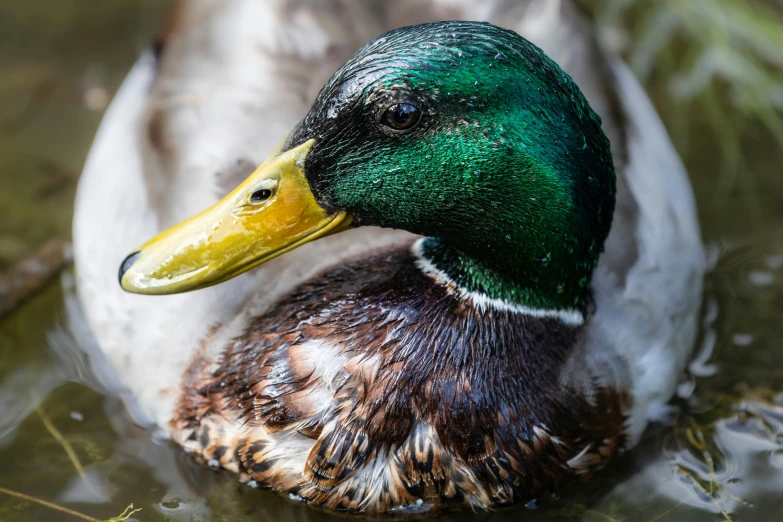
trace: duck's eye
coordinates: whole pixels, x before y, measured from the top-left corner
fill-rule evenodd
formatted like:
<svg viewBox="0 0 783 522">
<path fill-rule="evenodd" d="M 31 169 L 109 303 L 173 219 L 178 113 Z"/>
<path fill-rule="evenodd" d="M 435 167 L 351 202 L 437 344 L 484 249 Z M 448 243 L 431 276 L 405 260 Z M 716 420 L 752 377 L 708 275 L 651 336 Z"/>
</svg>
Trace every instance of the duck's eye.
<svg viewBox="0 0 783 522">
<path fill-rule="evenodd" d="M 382 123 L 388 127 L 400 131 L 412 129 L 420 121 L 421 115 L 421 111 L 416 107 L 407 103 L 394 104 L 386 110 L 382 118 Z"/>
<path fill-rule="evenodd" d="M 255 191 L 251 194 L 250 201 L 254 203 L 262 202 L 270 198 L 272 194 L 272 191 L 268 189 L 260 189 Z"/>
<path fill-rule="evenodd" d="M 264 202 L 271 198 L 275 193 L 278 183 L 276 180 L 265 180 L 249 195 L 249 204 L 259 204 Z"/>
</svg>

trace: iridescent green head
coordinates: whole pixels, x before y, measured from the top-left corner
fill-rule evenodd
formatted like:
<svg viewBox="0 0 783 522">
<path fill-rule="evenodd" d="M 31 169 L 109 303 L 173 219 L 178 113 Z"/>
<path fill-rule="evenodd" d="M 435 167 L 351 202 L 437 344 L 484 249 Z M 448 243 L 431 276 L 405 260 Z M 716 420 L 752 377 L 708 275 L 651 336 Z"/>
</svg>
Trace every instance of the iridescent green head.
<svg viewBox="0 0 783 522">
<path fill-rule="evenodd" d="M 240 234 L 226 232 L 219 256 L 203 256 L 204 245 L 161 250 L 155 240 L 142 248 L 136 275 L 121 275 L 124 288 L 163 294 L 217 283 L 311 239 L 351 226 L 373 225 L 407 230 L 430 238 L 423 245 L 423 255 L 463 289 L 532 308 L 557 309 L 580 307 L 588 294 L 590 277 L 610 227 L 614 207 L 615 179 L 609 142 L 601 130 L 601 122 L 570 77 L 534 45 L 513 32 L 484 23 L 444 22 L 397 29 L 369 42 L 339 69 L 324 87 L 306 116 L 289 136 L 279 157 L 255 173 L 230 198 L 231 212 L 260 205 L 251 219 L 281 209 L 299 167 L 319 208 L 287 232 L 286 240 L 273 236 L 274 247 L 259 255 L 259 241 L 243 255 Z M 171 260 L 181 254 L 188 271 L 171 270 Z M 231 251 L 231 262 L 217 267 L 211 259 L 227 259 L 224 250 Z M 269 218 L 253 235 L 268 237 Z M 165 271 L 178 286 L 159 278 Z M 175 231 L 183 238 L 193 230 Z M 155 247 L 161 254 L 144 254 Z"/>
<path fill-rule="evenodd" d="M 319 95 L 309 113 L 289 137 L 286 148 L 315 139 L 304 169 L 318 202 L 326 208 L 343 209 L 353 214 L 355 224 L 399 228 L 436 239 L 425 242 L 425 254 L 463 288 L 536 308 L 562 308 L 582 305 L 592 272 L 610 227 L 614 207 L 615 179 L 609 143 L 601 129 L 601 122 L 572 80 L 538 48 L 515 33 L 485 23 L 445 22 L 397 29 L 370 42 L 337 71 Z"/>
</svg>

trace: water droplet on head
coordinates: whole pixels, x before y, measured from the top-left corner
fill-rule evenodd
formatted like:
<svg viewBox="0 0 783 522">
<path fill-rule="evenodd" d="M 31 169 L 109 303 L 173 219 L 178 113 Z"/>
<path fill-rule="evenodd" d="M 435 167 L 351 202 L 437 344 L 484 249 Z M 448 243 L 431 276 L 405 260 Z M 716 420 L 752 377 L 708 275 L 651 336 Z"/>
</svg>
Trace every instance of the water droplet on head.
<svg viewBox="0 0 783 522">
<path fill-rule="evenodd" d="M 381 188 L 383 186 L 384 180 L 382 179 L 377 179 L 373 181 L 373 185 L 377 188 Z"/>
<path fill-rule="evenodd" d="M 543 265 L 546 266 L 549 262 L 550 261 L 548 256 L 545 256 L 540 260 Z"/>
<path fill-rule="evenodd" d="M 511 236 L 509 235 L 507 235 L 505 236 L 506 240 L 510 241 L 511 240 Z"/>
</svg>

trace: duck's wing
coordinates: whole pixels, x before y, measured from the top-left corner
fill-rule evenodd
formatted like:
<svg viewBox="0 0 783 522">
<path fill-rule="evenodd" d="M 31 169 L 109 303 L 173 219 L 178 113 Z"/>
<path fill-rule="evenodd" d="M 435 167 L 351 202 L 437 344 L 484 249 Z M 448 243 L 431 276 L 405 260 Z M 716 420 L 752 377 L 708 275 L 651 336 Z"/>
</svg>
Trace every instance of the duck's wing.
<svg viewBox="0 0 783 522">
<path fill-rule="evenodd" d="M 598 376 L 611 360 L 624 361 L 628 373 L 624 378 L 630 386 L 634 403 L 628 419 L 629 445 L 635 444 L 648 422 L 665 418 L 669 401 L 690 357 L 696 339 L 706 264 L 693 194 L 686 172 L 651 102 L 628 67 L 617 58 L 609 59 L 611 75 L 624 116 L 628 164 L 621 170 L 634 206 L 619 207 L 615 219 L 607 247 L 593 278 L 596 311 L 589 328 L 582 360 L 576 364 L 593 368 Z M 618 257 L 612 247 L 624 241 L 633 247 L 632 257 Z"/>
</svg>

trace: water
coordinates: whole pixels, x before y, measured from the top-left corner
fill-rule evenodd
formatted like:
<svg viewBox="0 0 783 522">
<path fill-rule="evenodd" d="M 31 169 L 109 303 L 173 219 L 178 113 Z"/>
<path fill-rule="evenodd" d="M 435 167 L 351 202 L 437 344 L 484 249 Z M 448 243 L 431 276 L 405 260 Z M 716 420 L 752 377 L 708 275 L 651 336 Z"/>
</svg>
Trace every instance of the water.
<svg viewBox="0 0 783 522">
<path fill-rule="evenodd" d="M 783 177 L 779 173 L 783 152 L 761 129 L 749 124 L 741 132 L 744 160 L 739 167 L 726 168 L 705 121 L 696 120 L 674 134 L 681 149 L 688 143 L 686 159 L 696 193 L 704 237 L 715 267 L 708 277 L 700 348 L 675 404 L 682 408 L 673 426 L 650 429 L 642 445 L 588 483 L 572 485 L 554 498 L 529 506 L 489 513 L 449 516 L 449 520 L 459 519 L 608 522 L 711 522 L 725 520 L 761 522 L 783 519 L 783 321 Z M 96 382 L 85 359 L 58 327 L 65 315 L 63 286 L 56 281 L 0 324 L 0 486 L 55 503 L 99 520 L 118 515 L 131 503 L 143 509 L 132 521 L 178 521 L 325 520 L 331 516 L 293 503 L 273 493 L 237 485 L 233 477 L 198 467 L 172 445 L 158 442 L 158 436 L 135 426 L 118 400 L 99 392 L 112 384 Z M 167 3 L 156 0 L 115 0 L 106 3 L 71 0 L 4 0 L 0 13 L 0 255 L 1 271 L 51 237 L 68 238 L 76 178 L 102 113 L 101 108 L 165 14 Z M 0 520 L 22 521 L 79 520 L 39 505 L 0 493 Z M 668 123 L 672 123 L 679 109 L 653 84 L 654 99 Z M 78 470 L 61 441 L 65 440 L 82 471 Z"/>
</svg>

